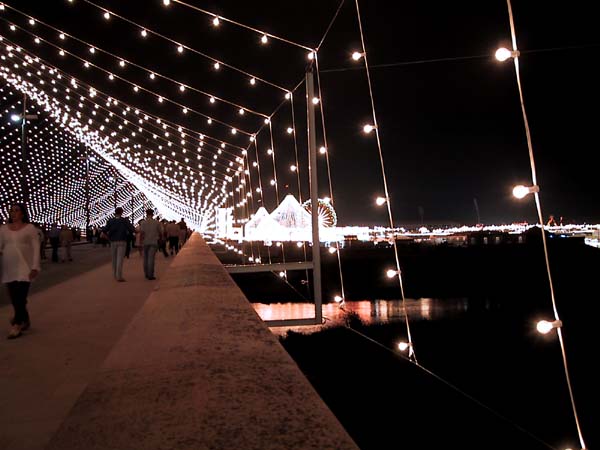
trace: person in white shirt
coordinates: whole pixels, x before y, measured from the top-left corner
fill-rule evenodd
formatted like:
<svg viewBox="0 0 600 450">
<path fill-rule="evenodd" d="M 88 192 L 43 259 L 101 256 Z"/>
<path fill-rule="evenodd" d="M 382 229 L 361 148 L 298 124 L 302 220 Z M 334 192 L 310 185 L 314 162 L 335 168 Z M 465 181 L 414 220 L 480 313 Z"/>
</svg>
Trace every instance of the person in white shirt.
<svg viewBox="0 0 600 450">
<path fill-rule="evenodd" d="M 162 228 L 159 222 L 153 218 L 154 211 L 151 209 L 146 209 L 146 219 L 139 225 L 141 233 L 141 239 L 143 247 L 143 264 L 145 277 L 149 280 L 154 280 L 155 256 L 158 249 L 158 242 L 162 233 Z"/>
<path fill-rule="evenodd" d="M 11 329 L 8 335 L 9 340 L 19 337 L 23 332 L 30 327 L 30 320 L 26 305 L 31 281 L 36 278 L 40 270 L 40 254 L 39 250 L 40 242 L 37 229 L 30 223 L 25 204 L 12 204 L 9 213 L 9 219 L 8 224 L 0 227 L 0 252 L 2 256 L 2 282 L 6 284 L 9 296 L 14 309 L 14 317 L 11 321 Z"/>
</svg>

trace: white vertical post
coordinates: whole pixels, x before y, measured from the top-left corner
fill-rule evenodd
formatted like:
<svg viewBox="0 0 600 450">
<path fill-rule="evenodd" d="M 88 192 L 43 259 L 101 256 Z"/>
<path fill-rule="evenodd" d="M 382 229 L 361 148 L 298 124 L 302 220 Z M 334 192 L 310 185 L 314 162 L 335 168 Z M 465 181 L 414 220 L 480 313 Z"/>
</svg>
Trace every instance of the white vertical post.
<svg viewBox="0 0 600 450">
<path fill-rule="evenodd" d="M 320 324 L 322 321 L 322 294 L 321 271 L 320 244 L 319 232 L 318 197 L 318 181 L 317 156 L 315 106 L 312 102 L 314 95 L 314 85 L 313 66 L 311 65 L 306 75 L 306 94 L 308 121 L 307 119 L 308 137 L 309 164 L 312 231 L 312 249 L 313 271 L 313 284 L 315 307 L 315 321 Z"/>
</svg>

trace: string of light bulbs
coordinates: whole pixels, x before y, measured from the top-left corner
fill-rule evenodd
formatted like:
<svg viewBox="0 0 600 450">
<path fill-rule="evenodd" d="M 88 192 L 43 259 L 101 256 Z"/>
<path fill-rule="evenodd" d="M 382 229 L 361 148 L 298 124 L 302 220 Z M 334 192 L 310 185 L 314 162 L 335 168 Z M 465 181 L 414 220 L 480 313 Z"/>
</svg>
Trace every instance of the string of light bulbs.
<svg viewBox="0 0 600 450">
<path fill-rule="evenodd" d="M 35 34 L 24 28 L 16 25 L 11 25 L 15 31 L 18 29 L 32 36 L 36 36 L 37 44 L 44 42 L 58 50 L 60 56 L 68 55 L 80 61 L 86 68 L 93 67 L 106 74 L 110 81 L 117 79 L 131 86 L 132 90 L 137 93 L 141 91 L 149 94 L 161 104 L 165 102 L 175 105 L 185 115 L 191 113 L 203 117 L 210 126 L 213 122 L 226 126 L 233 136 L 239 132 L 247 136 L 252 140 L 254 133 L 241 129 L 229 123 L 217 119 L 196 109 L 178 102 L 167 96 L 161 95 L 147 88 L 133 82 L 122 76 L 103 68 L 98 65 L 91 62 L 43 38 L 38 38 Z M 244 115 L 246 111 L 251 112 L 262 117 L 269 117 L 252 109 L 235 104 L 239 115 Z M 137 66 L 135 63 L 132 64 L 128 61 L 121 59 L 119 65 L 124 68 L 129 64 Z M 218 98 L 208 93 L 209 103 L 215 104 Z M 179 83 L 179 90 L 182 92 L 186 90 L 186 85 Z M 9 23 L 6 19 L 0 17 L 0 20 Z M 225 103 L 234 104 L 225 100 Z M 152 76 L 155 72 L 150 72 Z"/>
<path fill-rule="evenodd" d="M 194 91 L 202 95 L 233 106 L 239 112 L 243 111 L 242 115 L 246 112 L 262 117 L 268 117 L 267 115 L 229 100 L 223 98 L 172 78 L 157 71 L 148 68 L 88 42 L 53 26 L 35 17 L 9 6 L 9 8 L 29 20 L 29 24 L 32 25 L 32 21 L 36 24 L 40 24 L 58 33 L 59 39 L 64 40 L 68 38 L 73 40 L 87 47 L 90 53 L 94 54 L 98 52 L 105 54 L 115 59 L 118 63 L 120 67 L 133 66 L 147 73 L 149 77 L 153 80 L 158 77 L 173 83 L 181 92 L 188 90 Z M 2 19 L 6 22 L 15 26 L 15 30 L 20 29 L 33 36 L 36 44 L 44 42 L 48 43 L 63 51 L 72 55 L 84 62 L 85 67 L 95 67 L 107 73 L 111 72 L 102 68 L 87 60 L 69 52 L 23 27 L 13 24 L 6 19 Z M 130 81 L 124 80 L 136 87 L 143 89 Z M 114 74 L 113 74 L 117 78 L 124 79 Z M 255 85 L 255 82 L 250 82 L 251 85 Z"/>
<path fill-rule="evenodd" d="M 505 60 L 512 57 L 514 62 L 516 78 L 527 143 L 532 181 L 532 186 L 524 189 L 534 196 L 539 226 L 541 230 L 546 271 L 549 285 L 551 302 L 554 315 L 554 321 L 538 321 L 538 332 L 547 333 L 555 328 L 561 349 L 561 356 L 572 410 L 576 426 L 581 449 L 586 449 L 585 443 L 576 406 L 567 362 L 567 358 L 562 329 L 563 324 L 558 312 L 549 259 L 548 248 L 545 232 L 535 161 L 528 119 L 526 111 L 520 75 L 519 60 L 520 53 L 518 49 L 511 0 L 507 0 L 507 5 L 509 20 L 512 45 L 512 51 L 500 48 L 496 53 L 496 57 L 500 60 Z"/>
<path fill-rule="evenodd" d="M 360 11 L 358 0 L 355 0 L 356 9 L 360 35 L 362 52 L 358 57 L 353 59 L 358 60 L 362 57 L 364 62 L 369 91 L 373 121 L 372 125 L 369 124 L 362 127 L 366 134 L 375 131 L 385 197 L 384 202 L 378 201 L 377 204 L 386 204 L 390 228 L 394 229 L 394 222 L 392 212 L 382 147 L 378 125 L 373 92 L 368 61 Z M 389 278 L 397 278 L 400 288 L 402 303 L 402 307 L 405 313 L 405 323 L 407 331 L 408 342 L 405 348 L 408 352 L 410 358 L 417 362 L 406 305 L 406 300 L 404 291 L 403 280 L 400 264 L 396 239 L 392 239 L 395 261 L 395 270 L 390 269 L 386 272 Z"/>
<path fill-rule="evenodd" d="M 216 70 L 220 69 L 221 66 L 233 70 L 246 76 L 250 83 L 253 85 L 258 81 L 276 88 L 287 93 L 287 89 L 265 79 L 248 72 L 235 66 L 213 57 L 187 45 L 170 38 L 150 28 L 140 25 L 134 21 L 98 5 L 90 0 L 81 0 L 103 12 L 102 15 L 106 18 L 105 14 L 108 12 L 110 17 L 115 17 L 128 23 L 140 30 L 140 36 L 145 37 L 148 35 L 153 35 L 169 42 L 175 46 L 179 55 L 185 51 L 189 51 L 205 58 L 211 61 Z M 146 34 L 144 36 L 144 30 Z"/>
</svg>

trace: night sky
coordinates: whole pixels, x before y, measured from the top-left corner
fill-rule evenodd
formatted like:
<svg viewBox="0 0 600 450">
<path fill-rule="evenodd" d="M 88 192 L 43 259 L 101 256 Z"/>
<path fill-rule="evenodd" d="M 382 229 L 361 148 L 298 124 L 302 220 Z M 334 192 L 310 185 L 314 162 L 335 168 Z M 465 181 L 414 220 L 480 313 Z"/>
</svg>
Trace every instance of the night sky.
<svg viewBox="0 0 600 450">
<path fill-rule="evenodd" d="M 476 224 L 475 198 L 484 223 L 536 221 L 532 197 L 517 202 L 510 193 L 515 184 L 531 184 L 528 153 L 512 60 L 499 64 L 492 56 L 499 46 L 510 47 L 510 32 L 506 1 L 498 0 L 479 2 L 399 2 L 372 0 L 360 2 L 385 163 L 396 224 Z M 600 162 L 597 143 L 598 63 L 600 36 L 590 1 L 549 2 L 517 0 L 513 3 L 525 102 L 530 123 L 544 215 L 564 216 L 565 222 L 600 222 L 596 201 L 595 175 Z M 346 0 L 319 53 L 320 73 L 336 210 L 341 224 L 386 224 L 386 213 L 373 200 L 384 193 L 375 136 L 362 134 L 362 125 L 372 121 L 366 74 L 349 56 L 361 47 L 354 1 Z M 10 0 L 5 3 L 109 51 L 181 81 L 270 115 L 281 102 L 285 103 L 273 120 L 281 194 L 297 192 L 296 178 L 287 168 L 293 163 L 293 141 L 285 131 L 291 122 L 290 105 L 284 102 L 282 92 L 260 83 L 251 89 L 246 78 L 226 69 L 216 74 L 209 61 L 189 52 L 179 56 L 171 45 L 155 37 L 140 39 L 138 29 L 115 18 L 105 22 L 99 10 L 79 0 L 32 2 Z M 307 62 L 305 50 L 271 40 L 267 46 L 260 46 L 260 35 L 224 23 L 217 31 L 210 26 L 210 17 L 175 4 L 166 9 L 159 0 L 97 1 L 99 5 L 212 56 L 292 90 L 302 79 Z M 189 3 L 265 31 L 315 48 L 340 4 L 338 0 L 273 1 L 189 0 Z M 110 81 L 97 72 L 84 70 L 76 61 L 61 58 L 50 48 L 35 47 L 28 36 L 20 34 L 10 38 L 58 67 L 132 105 L 160 115 L 173 115 L 173 120 L 201 132 L 210 132 L 216 137 L 225 130 L 207 129 L 206 122 L 157 105 L 155 99 L 134 94 L 128 86 Z M 206 98 L 188 91 L 184 100 L 199 110 L 253 132 L 261 126 L 260 118 L 240 117 L 227 105 L 210 106 Z M 295 114 L 300 152 L 306 154 L 306 106 L 302 104 L 305 93 L 302 86 L 296 93 Z M 170 96 L 183 98 L 172 83 L 150 82 L 144 72 L 128 67 L 126 77 Z M 325 160 L 321 157 L 320 197 L 327 195 Z M 120 73 L 114 59 L 98 56 L 93 61 Z M 64 47 L 87 58 L 85 47 L 68 41 Z M 58 43 L 56 33 L 38 25 L 34 31 Z M 261 156 L 270 144 L 264 132 L 257 137 Z M 6 10 L 1 17 L 23 25 L 23 17 Z M 265 189 L 265 205 L 269 211 L 275 207 L 274 196 Z M 303 197 L 308 195 L 306 170 L 301 170 Z M 269 159 L 259 156 L 265 179 Z M 1 34 L 9 35 L 7 21 L 0 21 Z M 305 155 L 299 167 L 306 168 Z"/>
</svg>

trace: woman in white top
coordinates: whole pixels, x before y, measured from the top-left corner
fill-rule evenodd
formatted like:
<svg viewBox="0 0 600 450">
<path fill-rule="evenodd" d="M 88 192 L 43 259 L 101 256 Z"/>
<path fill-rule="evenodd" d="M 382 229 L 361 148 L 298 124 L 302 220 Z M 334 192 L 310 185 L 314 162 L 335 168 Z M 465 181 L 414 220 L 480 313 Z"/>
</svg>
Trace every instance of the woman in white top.
<svg viewBox="0 0 600 450">
<path fill-rule="evenodd" d="M 2 282 L 6 284 L 9 296 L 13 306 L 15 315 L 11 322 L 12 327 L 8 335 L 9 340 L 19 337 L 23 331 L 29 328 L 30 324 L 29 315 L 27 309 L 27 297 L 31 281 L 37 276 L 40 270 L 40 256 L 39 247 L 40 243 L 37 231 L 33 225 L 29 223 L 29 218 L 24 204 L 15 204 L 10 207 L 8 224 L 0 227 L 0 252 L 2 256 Z"/>
</svg>

